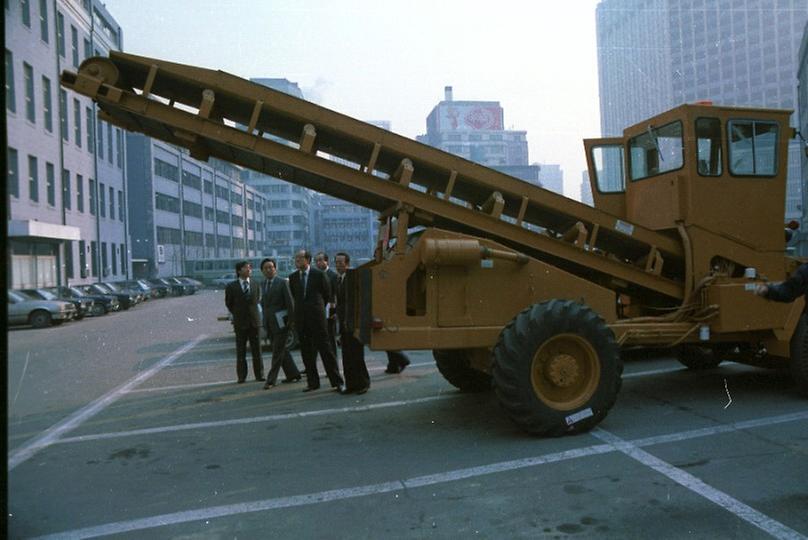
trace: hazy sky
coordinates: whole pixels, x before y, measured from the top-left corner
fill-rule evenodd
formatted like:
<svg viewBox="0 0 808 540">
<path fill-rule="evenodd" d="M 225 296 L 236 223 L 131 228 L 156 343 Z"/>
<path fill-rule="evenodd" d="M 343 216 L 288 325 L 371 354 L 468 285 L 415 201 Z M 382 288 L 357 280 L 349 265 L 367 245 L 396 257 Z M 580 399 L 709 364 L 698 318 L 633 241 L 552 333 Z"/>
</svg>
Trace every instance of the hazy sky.
<svg viewBox="0 0 808 540">
<path fill-rule="evenodd" d="M 530 162 L 559 163 L 564 169 L 566 194 L 577 197 L 585 163 L 581 139 L 600 136 L 595 21 L 596 0 L 304 0 L 107 0 L 106 7 L 123 28 L 124 51 L 226 71 L 242 77 L 281 77 L 299 83 L 307 99 L 358 119 L 391 120 L 393 131 L 413 138 L 426 131 L 425 118 L 443 96 L 444 85 L 454 86 L 454 100 L 498 100 L 505 109 L 505 129 L 527 130 Z"/>
</svg>

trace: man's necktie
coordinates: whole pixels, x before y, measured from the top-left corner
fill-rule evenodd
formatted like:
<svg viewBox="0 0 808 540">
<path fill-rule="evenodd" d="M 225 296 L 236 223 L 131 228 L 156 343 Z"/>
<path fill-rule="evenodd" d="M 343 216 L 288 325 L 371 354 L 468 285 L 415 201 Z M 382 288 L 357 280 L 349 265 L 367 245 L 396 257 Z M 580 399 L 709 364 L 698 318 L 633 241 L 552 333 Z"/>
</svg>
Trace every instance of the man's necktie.
<svg viewBox="0 0 808 540">
<path fill-rule="evenodd" d="M 249 289 L 249 285 L 247 281 L 243 281 L 242 284 L 242 288 L 245 295 L 248 294 Z"/>
<path fill-rule="evenodd" d="M 305 299 L 306 294 L 307 278 L 307 272 L 301 271 L 302 276 L 302 282 L 303 296 Z"/>
</svg>

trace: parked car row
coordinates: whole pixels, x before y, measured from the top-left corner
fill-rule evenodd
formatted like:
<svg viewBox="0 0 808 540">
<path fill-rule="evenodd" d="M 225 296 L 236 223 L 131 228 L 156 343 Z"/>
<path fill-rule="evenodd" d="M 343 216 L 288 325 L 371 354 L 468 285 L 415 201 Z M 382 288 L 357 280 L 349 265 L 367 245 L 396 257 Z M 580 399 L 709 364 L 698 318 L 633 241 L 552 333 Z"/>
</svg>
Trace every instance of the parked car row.
<svg viewBox="0 0 808 540">
<path fill-rule="evenodd" d="M 8 290 L 8 325 L 29 325 L 39 328 L 58 325 L 71 320 L 79 320 L 88 316 L 97 317 L 111 312 L 128 309 L 142 302 L 150 299 L 193 294 L 202 287 L 202 283 L 187 277 L 170 277 L 66 286 Z"/>
</svg>

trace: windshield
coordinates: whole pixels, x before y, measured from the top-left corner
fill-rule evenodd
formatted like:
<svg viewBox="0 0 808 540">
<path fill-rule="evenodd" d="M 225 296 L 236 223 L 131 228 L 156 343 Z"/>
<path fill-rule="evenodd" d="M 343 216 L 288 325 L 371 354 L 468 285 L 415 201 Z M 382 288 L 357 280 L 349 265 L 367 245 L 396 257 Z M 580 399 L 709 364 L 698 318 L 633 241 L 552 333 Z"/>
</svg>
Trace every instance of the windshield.
<svg viewBox="0 0 808 540">
<path fill-rule="evenodd" d="M 67 290 L 73 294 L 77 296 L 83 296 L 86 294 L 85 293 L 76 287 L 68 287 Z"/>
<path fill-rule="evenodd" d="M 37 289 L 36 292 L 37 293 L 43 298 L 49 300 L 54 300 L 58 299 L 58 296 L 49 291 L 45 289 Z"/>
<path fill-rule="evenodd" d="M 631 164 L 631 179 L 634 181 L 682 168 L 684 160 L 684 148 L 682 134 L 682 123 L 678 121 L 657 128 L 649 125 L 646 132 L 629 140 L 629 153 Z"/>
<path fill-rule="evenodd" d="M 14 303 L 26 301 L 27 299 L 26 297 L 19 293 L 13 291 L 9 291 L 7 292 L 9 300 L 13 300 Z"/>
<path fill-rule="evenodd" d="M 104 286 L 105 286 L 109 289 L 116 292 L 120 292 L 122 290 L 120 286 L 116 284 L 110 283 L 105 283 Z"/>
</svg>

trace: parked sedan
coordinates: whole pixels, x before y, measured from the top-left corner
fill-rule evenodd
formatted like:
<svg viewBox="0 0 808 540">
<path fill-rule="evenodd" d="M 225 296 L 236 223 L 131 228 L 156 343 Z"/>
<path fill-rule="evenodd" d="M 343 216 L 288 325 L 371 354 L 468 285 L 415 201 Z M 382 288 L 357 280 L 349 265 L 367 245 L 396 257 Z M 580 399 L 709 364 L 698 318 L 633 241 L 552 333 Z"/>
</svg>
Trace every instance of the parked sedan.
<svg viewBox="0 0 808 540">
<path fill-rule="evenodd" d="M 149 283 L 143 279 L 140 279 L 123 282 L 126 287 L 133 290 L 140 291 L 148 298 L 159 298 L 167 296 L 168 292 L 168 287 L 155 285 Z"/>
<path fill-rule="evenodd" d="M 216 286 L 225 287 L 230 283 L 236 279 L 236 273 L 229 273 L 218 277 L 211 280 L 211 284 Z"/>
<path fill-rule="evenodd" d="M 119 302 L 121 309 L 126 310 L 135 305 L 135 297 L 128 293 L 118 293 L 106 287 L 100 283 L 96 283 L 92 284 L 79 286 L 79 289 L 83 292 L 90 295 L 106 295 L 115 297 Z"/>
<path fill-rule="evenodd" d="M 84 292 L 75 286 L 63 286 L 46 289 L 62 298 L 79 299 L 88 299 L 93 301 L 93 305 L 90 312 L 91 316 L 100 316 L 113 311 L 118 311 L 120 308 L 120 303 L 116 296 L 104 294 L 89 294 Z"/>
<path fill-rule="evenodd" d="M 150 284 L 161 285 L 167 287 L 170 295 L 173 296 L 180 296 L 184 294 L 184 292 L 182 284 L 167 280 L 166 278 L 153 278 L 146 281 Z"/>
<path fill-rule="evenodd" d="M 8 324 L 29 324 L 37 328 L 43 328 L 52 325 L 57 325 L 73 318 L 76 311 L 74 304 L 66 301 L 36 300 L 16 291 L 8 290 L 7 294 L 8 300 Z"/>
<path fill-rule="evenodd" d="M 128 287 L 119 282 L 104 282 L 100 285 L 102 285 L 116 293 L 121 294 L 127 294 L 131 295 L 134 299 L 135 305 L 141 302 L 146 298 L 143 292 L 139 290 L 135 290 Z"/>
<path fill-rule="evenodd" d="M 167 280 L 172 280 L 182 285 L 183 289 L 183 294 L 189 295 L 194 294 L 201 288 L 201 284 L 195 280 L 185 277 L 171 277 Z"/>
<path fill-rule="evenodd" d="M 80 299 L 61 296 L 47 289 L 39 288 L 37 289 L 21 289 L 16 292 L 21 292 L 35 300 L 58 300 L 67 301 L 73 303 L 76 308 L 76 312 L 74 318 L 76 320 L 81 320 L 87 315 L 91 313 L 94 304 L 93 300 L 85 297 Z"/>
</svg>

